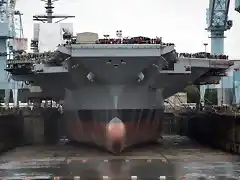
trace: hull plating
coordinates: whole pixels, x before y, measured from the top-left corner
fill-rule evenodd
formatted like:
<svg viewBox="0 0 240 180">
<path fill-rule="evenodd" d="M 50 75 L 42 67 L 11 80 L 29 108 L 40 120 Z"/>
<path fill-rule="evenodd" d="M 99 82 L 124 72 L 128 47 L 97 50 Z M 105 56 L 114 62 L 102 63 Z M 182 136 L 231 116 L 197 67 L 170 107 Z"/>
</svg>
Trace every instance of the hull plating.
<svg viewBox="0 0 240 180">
<path fill-rule="evenodd" d="M 163 109 L 126 109 L 124 110 L 89 110 L 69 111 L 65 111 L 66 126 L 69 138 L 76 141 L 81 142 L 92 143 L 99 146 L 104 148 L 111 152 L 115 153 L 119 153 L 127 147 L 137 144 L 157 140 L 161 135 L 162 129 Z"/>
<path fill-rule="evenodd" d="M 161 90 L 151 90 L 143 87 L 111 86 L 98 86 L 93 86 L 95 87 L 85 86 L 77 90 L 66 90 L 64 105 L 64 109 L 66 124 L 66 128 L 68 133 L 69 139 L 75 140 L 79 142 L 86 142 L 95 144 L 102 147 L 114 153 L 119 153 L 125 148 L 135 144 L 147 142 L 156 140 L 161 134 L 162 122 L 164 109 L 163 105 L 162 92 Z"/>
</svg>

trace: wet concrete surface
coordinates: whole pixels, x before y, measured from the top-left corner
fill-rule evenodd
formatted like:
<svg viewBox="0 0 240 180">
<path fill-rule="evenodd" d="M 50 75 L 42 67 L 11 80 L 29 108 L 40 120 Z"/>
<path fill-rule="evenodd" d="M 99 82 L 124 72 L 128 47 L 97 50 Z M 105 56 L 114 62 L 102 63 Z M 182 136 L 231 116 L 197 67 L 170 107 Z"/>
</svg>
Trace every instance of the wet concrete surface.
<svg viewBox="0 0 240 180">
<path fill-rule="evenodd" d="M 202 146 L 197 143 L 192 141 L 185 137 L 172 135 L 166 136 L 156 144 L 131 148 L 124 152 L 119 156 L 115 156 L 108 153 L 92 147 L 82 145 L 77 147 L 69 145 L 48 146 L 20 147 L 3 154 L 0 158 L 0 177 L 3 179 L 26 179 L 27 176 L 31 179 L 48 179 L 51 177 L 59 177 L 59 179 L 79 179 L 107 179 L 121 180 L 134 178 L 143 179 L 182 179 L 183 176 L 189 179 L 196 179 L 200 176 L 205 177 L 208 179 L 215 177 L 215 179 L 226 179 L 232 177 L 236 179 L 240 179 L 240 160 L 239 156 L 230 154 L 217 150 Z"/>
</svg>

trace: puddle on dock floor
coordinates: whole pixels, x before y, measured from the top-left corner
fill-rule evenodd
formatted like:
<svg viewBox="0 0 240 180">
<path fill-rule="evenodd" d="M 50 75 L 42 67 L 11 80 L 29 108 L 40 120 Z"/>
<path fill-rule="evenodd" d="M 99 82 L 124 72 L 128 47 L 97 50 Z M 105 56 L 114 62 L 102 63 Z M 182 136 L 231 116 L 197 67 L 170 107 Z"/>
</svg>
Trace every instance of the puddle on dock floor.
<svg viewBox="0 0 240 180">
<path fill-rule="evenodd" d="M 140 179 L 157 179 L 162 178 L 165 176 L 169 179 L 179 179 L 184 176 L 206 176 L 210 177 L 215 176 L 231 176 L 240 177 L 240 162 L 238 156 L 233 155 L 216 150 L 201 146 L 185 137 L 175 136 L 165 136 L 164 139 L 155 145 L 150 145 L 131 149 L 118 156 L 114 156 L 106 152 L 93 148 L 83 146 L 75 147 L 69 145 L 53 146 L 54 147 L 48 146 L 20 147 L 4 154 L 0 158 L 0 177 L 8 177 L 11 179 L 25 177 L 35 177 L 39 179 L 50 178 L 47 176 L 57 176 L 64 179 L 73 179 L 73 177 L 77 178 L 79 176 L 83 179 L 87 179 L 91 178 L 96 179 L 103 179 L 103 177 L 110 179 L 128 179 L 132 176 L 136 176 Z"/>
</svg>

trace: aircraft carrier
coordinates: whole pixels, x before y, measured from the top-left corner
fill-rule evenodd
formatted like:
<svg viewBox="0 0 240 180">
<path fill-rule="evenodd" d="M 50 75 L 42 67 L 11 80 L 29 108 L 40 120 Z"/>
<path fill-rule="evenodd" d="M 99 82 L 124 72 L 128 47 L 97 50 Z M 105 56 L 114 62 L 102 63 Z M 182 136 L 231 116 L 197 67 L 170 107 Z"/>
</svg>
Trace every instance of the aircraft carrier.
<svg viewBox="0 0 240 180">
<path fill-rule="evenodd" d="M 164 99 L 165 99 L 182 90 L 189 84 L 196 84 L 211 83 L 219 81 L 220 77 L 225 75 L 225 72 L 234 62 L 218 57 L 213 57 L 201 56 L 197 53 L 191 56 L 181 56 L 176 52 L 174 43 L 164 43 L 162 38 L 150 38 L 141 36 L 129 38 L 118 37 L 114 39 L 107 37 L 101 39 L 97 33 L 91 32 L 78 33 L 75 37 L 72 32 L 72 26 L 61 23 L 52 23 L 54 18 L 65 17 L 61 16 L 52 15 L 52 11 L 53 5 L 47 7 L 47 15 L 39 16 L 34 16 L 34 20 L 45 21 L 48 23 L 36 24 L 32 44 L 35 48 L 35 53 L 18 55 L 12 60 L 8 60 L 6 70 L 10 73 L 13 80 L 26 82 L 32 90 L 38 86 L 39 92 L 32 92 L 31 96 L 47 97 L 64 100 L 64 107 L 65 125 L 68 138 L 73 141 L 92 143 L 104 148 L 109 151 L 117 154 L 123 151 L 123 149 L 132 145 L 146 142 L 155 141 L 161 136 L 162 128 L 162 122 L 164 111 Z M 57 38 L 57 44 L 53 44 L 51 50 L 55 52 L 46 53 L 46 46 L 50 45 Z M 47 37 L 43 38 L 44 32 Z"/>
</svg>

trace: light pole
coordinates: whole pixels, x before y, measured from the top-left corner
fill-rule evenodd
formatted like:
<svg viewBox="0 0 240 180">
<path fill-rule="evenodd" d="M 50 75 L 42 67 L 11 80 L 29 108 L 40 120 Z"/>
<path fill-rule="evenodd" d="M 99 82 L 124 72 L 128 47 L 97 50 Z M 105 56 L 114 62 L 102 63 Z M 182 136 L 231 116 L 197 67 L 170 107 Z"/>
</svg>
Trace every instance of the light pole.
<svg viewBox="0 0 240 180">
<path fill-rule="evenodd" d="M 206 57 L 204 58 L 207 58 L 207 54 L 206 53 L 207 53 L 207 49 L 208 43 L 203 43 L 204 47 L 205 47 L 205 55 Z M 207 84 L 207 88 L 205 89 L 209 89 L 209 84 Z"/>
<path fill-rule="evenodd" d="M 205 53 L 207 53 L 207 49 L 208 43 L 203 43 L 203 44 L 205 47 Z"/>
</svg>

